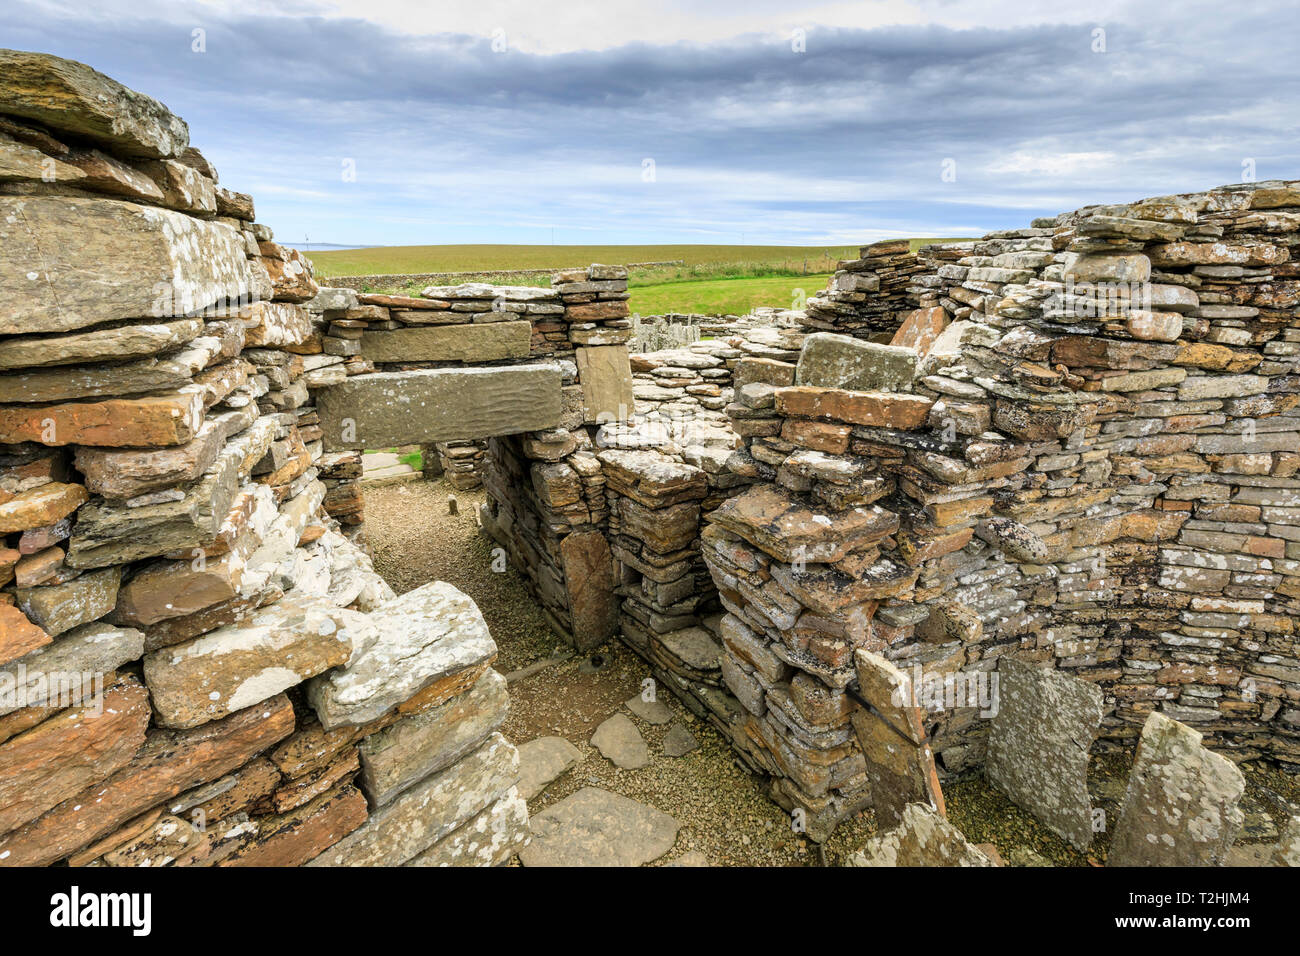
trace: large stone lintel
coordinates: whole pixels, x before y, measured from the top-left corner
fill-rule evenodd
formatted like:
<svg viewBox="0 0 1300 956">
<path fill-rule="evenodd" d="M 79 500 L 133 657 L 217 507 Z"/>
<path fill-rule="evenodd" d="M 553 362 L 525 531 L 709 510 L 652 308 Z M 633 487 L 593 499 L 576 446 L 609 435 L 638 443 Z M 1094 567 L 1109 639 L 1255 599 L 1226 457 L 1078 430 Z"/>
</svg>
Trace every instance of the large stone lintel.
<svg viewBox="0 0 1300 956">
<path fill-rule="evenodd" d="M 560 369 L 552 365 L 528 365 L 502 368 L 441 369 L 387 372 L 356 376 L 343 383 L 319 390 L 316 394 L 326 451 L 390 447 L 395 445 L 484 438 L 552 428 L 559 424 L 562 410 Z"/>
</svg>

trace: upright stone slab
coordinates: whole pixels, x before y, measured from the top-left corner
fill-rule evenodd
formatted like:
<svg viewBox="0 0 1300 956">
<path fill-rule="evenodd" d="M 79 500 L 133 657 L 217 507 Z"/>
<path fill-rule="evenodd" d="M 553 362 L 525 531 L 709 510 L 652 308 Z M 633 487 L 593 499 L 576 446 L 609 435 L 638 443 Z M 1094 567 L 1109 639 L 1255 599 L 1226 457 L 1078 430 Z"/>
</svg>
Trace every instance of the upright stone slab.
<svg viewBox="0 0 1300 956">
<path fill-rule="evenodd" d="M 615 593 L 613 561 L 606 536 L 598 531 L 569 534 L 561 542 L 564 578 L 575 646 L 581 651 L 599 646 L 612 636 L 617 628 L 620 600 Z"/>
<path fill-rule="evenodd" d="M 635 404 L 629 355 L 626 345 L 582 347 L 576 349 L 575 356 L 579 372 L 579 381 L 582 387 L 585 420 L 589 422 L 604 422 L 625 421 L 633 413 Z"/>
<path fill-rule="evenodd" d="M 1156 711 L 1145 722 L 1126 793 L 1113 834 L 1107 866 L 1221 866 L 1245 818 L 1238 805 L 1244 790 L 1244 776 L 1230 760 L 1203 747 L 1201 733 Z"/>
<path fill-rule="evenodd" d="M 366 331 L 361 338 L 362 355 L 373 362 L 461 361 L 466 362 L 482 362 L 513 358 L 525 358 L 530 354 L 532 327 L 529 321 L 502 322 L 460 325 L 411 327 L 378 331 Z"/>
<path fill-rule="evenodd" d="M 859 695 L 870 706 L 857 708 L 849 717 L 863 754 L 873 807 L 880 824 L 887 825 L 901 821 L 908 804 L 923 803 L 942 818 L 947 812 L 932 752 L 924 733 L 923 718 L 910 677 L 882 656 L 860 649 L 853 655 Z"/>
<path fill-rule="evenodd" d="M 990 729 L 986 773 L 988 780 L 1079 850 L 1086 850 L 1093 835 L 1087 777 L 1089 752 L 1105 712 L 1103 694 L 1096 684 L 1075 678 L 1054 669 L 1036 667 L 1008 658 L 1001 658 L 998 671 L 997 710 Z"/>
<path fill-rule="evenodd" d="M 905 808 L 897 826 L 872 838 L 863 848 L 850 857 L 848 865 L 852 867 L 988 867 L 995 865 L 991 859 L 967 841 L 964 835 L 933 809 L 920 804 L 911 804 Z"/>
<path fill-rule="evenodd" d="M 0 196 L 0 334 L 25 334 L 67 331 L 114 320 L 176 317 L 221 303 L 234 304 L 249 297 L 250 281 L 243 234 L 223 222 L 201 220 L 179 212 L 116 200 L 67 196 Z"/>
<path fill-rule="evenodd" d="M 813 333 L 804 342 L 796 371 L 796 385 L 863 391 L 887 391 L 903 389 L 910 385 L 915 374 L 918 356 L 914 349 L 899 346 L 878 344 L 835 333 Z"/>
<path fill-rule="evenodd" d="M 910 740 L 877 714 L 864 708 L 853 711 L 850 719 L 865 760 L 866 775 L 870 786 L 871 804 L 881 825 L 891 825 L 899 821 L 907 805 L 918 802 L 924 803 L 942 816 L 946 811 L 931 748 L 927 742 L 917 743 Z"/>
<path fill-rule="evenodd" d="M 360 375 L 315 392 L 326 451 L 375 448 L 463 439 L 477 439 L 554 428 L 560 423 L 562 373 L 557 366 L 540 364 L 498 368 L 436 369 Z"/>
</svg>

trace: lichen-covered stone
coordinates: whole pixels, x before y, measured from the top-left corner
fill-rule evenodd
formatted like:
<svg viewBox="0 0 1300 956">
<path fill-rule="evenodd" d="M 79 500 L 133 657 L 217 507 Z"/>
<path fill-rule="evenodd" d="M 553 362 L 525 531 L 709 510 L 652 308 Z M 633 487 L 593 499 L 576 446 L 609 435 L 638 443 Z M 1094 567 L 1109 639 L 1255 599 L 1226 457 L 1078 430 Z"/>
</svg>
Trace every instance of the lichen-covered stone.
<svg viewBox="0 0 1300 956">
<path fill-rule="evenodd" d="M 1004 658 L 999 662 L 996 711 L 990 729 L 986 771 L 987 779 L 1082 852 L 1091 843 L 1094 828 L 1087 784 L 1089 752 L 1105 711 L 1102 691 L 1096 685 L 1049 668 L 1034 667 L 1011 658 Z"/>
<path fill-rule="evenodd" d="M 1203 747 L 1201 733 L 1158 712 L 1151 713 L 1144 726 L 1125 795 L 1113 833 L 1107 862 L 1108 866 L 1221 866 L 1245 818 L 1238 805 L 1246 784 L 1240 770 L 1226 758 Z"/>
</svg>

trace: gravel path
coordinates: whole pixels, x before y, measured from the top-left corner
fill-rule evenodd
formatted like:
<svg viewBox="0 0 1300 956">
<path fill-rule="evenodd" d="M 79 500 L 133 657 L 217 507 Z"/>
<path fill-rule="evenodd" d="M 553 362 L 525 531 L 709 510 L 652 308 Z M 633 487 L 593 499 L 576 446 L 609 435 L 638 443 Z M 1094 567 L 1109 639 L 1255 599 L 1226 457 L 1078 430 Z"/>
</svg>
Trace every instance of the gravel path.
<svg viewBox="0 0 1300 956">
<path fill-rule="evenodd" d="M 661 741 L 673 723 L 654 726 L 628 713 L 622 702 L 638 693 L 648 670 L 636 655 L 616 641 L 598 651 L 603 666 L 593 667 L 590 658 L 570 658 L 510 684 L 511 712 L 502 732 L 517 744 L 547 734 L 566 737 L 584 754 L 581 761 L 529 804 L 534 813 L 585 786 L 601 787 L 641 801 L 673 816 L 682 824 L 676 844 L 658 863 L 668 863 L 694 850 L 714 865 L 780 866 L 817 865 L 815 847 L 790 827 L 790 817 L 766 797 L 762 780 L 742 768 L 721 735 L 691 715 L 665 691 L 663 697 L 677 720 L 699 740 L 700 748 L 680 758 L 664 756 Z M 432 580 L 447 580 L 476 600 L 498 645 L 497 670 L 509 673 L 564 651 L 515 572 L 493 573 L 490 541 L 478 533 L 475 516 L 484 492 L 454 492 L 445 481 L 419 481 L 365 489 L 367 534 L 377 569 L 399 594 Z M 634 721 L 650 748 L 651 764 L 638 770 L 619 770 L 588 743 L 597 725 L 620 710 Z M 842 826 L 827 846 L 828 860 L 834 864 L 862 845 L 871 832 L 867 816 Z M 456 496 L 460 514 L 447 515 L 447 498 Z"/>
</svg>

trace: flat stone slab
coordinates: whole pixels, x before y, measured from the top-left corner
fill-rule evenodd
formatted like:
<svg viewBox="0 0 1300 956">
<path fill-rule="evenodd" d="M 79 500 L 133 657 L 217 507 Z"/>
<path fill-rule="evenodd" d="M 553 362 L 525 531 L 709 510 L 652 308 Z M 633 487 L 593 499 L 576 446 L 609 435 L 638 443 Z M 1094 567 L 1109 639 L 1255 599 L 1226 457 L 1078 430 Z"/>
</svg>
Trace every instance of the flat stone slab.
<svg viewBox="0 0 1300 956">
<path fill-rule="evenodd" d="M 636 716 L 654 725 L 660 725 L 665 724 L 672 720 L 672 710 L 662 701 L 657 699 L 650 701 L 644 700 L 641 695 L 636 695 L 625 702 L 625 706 Z"/>
<path fill-rule="evenodd" d="M 662 743 L 663 752 L 666 756 L 675 758 L 683 756 L 699 748 L 698 740 L 682 724 L 675 724 L 666 734 Z"/>
<path fill-rule="evenodd" d="M 531 818 L 533 841 L 519 853 L 524 866 L 637 866 L 654 861 L 669 851 L 674 844 L 680 824 L 669 815 L 623 796 L 596 788 L 584 788 Z"/>
<path fill-rule="evenodd" d="M 520 768 L 519 793 L 525 801 L 531 800 L 540 794 L 554 781 L 582 760 L 582 754 L 573 744 L 563 737 L 550 736 L 533 739 L 518 746 Z"/>
<path fill-rule="evenodd" d="M 712 513 L 710 519 L 781 561 L 791 563 L 800 558 L 807 562 L 835 563 L 851 551 L 863 549 L 897 530 L 898 516 L 878 507 L 856 507 L 842 512 L 812 508 L 787 490 L 774 485 L 760 484 L 727 501 Z"/>
<path fill-rule="evenodd" d="M 1203 747 L 1201 733 L 1156 711 L 1145 722 L 1124 801 L 1116 824 L 1106 865 L 1112 866 L 1222 866 L 1245 818 L 1238 805 L 1244 790 L 1244 777 L 1230 760 Z"/>
<path fill-rule="evenodd" d="M 1080 851 L 1086 850 L 1093 836 L 1092 810 L 1087 787 L 1088 756 L 1106 709 L 1100 687 L 1050 668 L 1035 667 L 1006 657 L 999 662 L 997 708 L 990 730 L 986 774 L 989 781 Z"/>
<path fill-rule="evenodd" d="M 436 369 L 376 373 L 350 377 L 346 382 L 315 391 L 326 452 L 482 438 L 553 428 L 559 425 L 562 412 L 561 388 L 562 374 L 558 366 L 541 364 L 496 368 Z"/>
<path fill-rule="evenodd" d="M 113 320 L 146 316 L 157 319 L 184 315 L 216 304 L 247 300 L 250 280 L 242 233 L 221 222 L 203 220 L 170 210 L 107 199 L 60 196 L 0 196 L 0 335 L 67 331 Z"/>
<path fill-rule="evenodd" d="M 344 614 L 330 605 L 285 599 L 251 617 L 248 621 L 219 628 L 183 644 L 166 647 L 145 656 L 143 666 L 158 726 L 188 729 L 254 705 L 331 668 L 346 663 L 354 647 Z"/>
<path fill-rule="evenodd" d="M 618 767 L 625 769 L 638 769 L 649 764 L 649 752 L 644 740 L 636 727 L 628 717 L 620 713 L 609 718 L 600 725 L 591 739 L 591 744 Z"/>
<path fill-rule="evenodd" d="M 325 728 L 370 722 L 439 680 L 481 664 L 495 656 L 496 648 L 480 611 L 470 598 L 446 582 L 431 582 L 379 606 L 367 616 L 346 612 L 354 652 L 347 664 L 312 680 L 306 694 Z"/>
<path fill-rule="evenodd" d="M 665 651 L 677 660 L 696 671 L 707 672 L 715 671 L 719 668 L 723 651 L 721 645 L 708 629 L 700 627 L 689 627 L 657 636 L 659 641 Z"/>
<path fill-rule="evenodd" d="M 123 155 L 144 158 L 180 156 L 190 140 L 187 124 L 154 98 L 129 88 L 82 63 L 42 53 L 6 49 L 0 52 L 0 71 L 7 79 L 0 93 L 0 113 L 28 118 L 52 129 L 88 138 Z"/>
<path fill-rule="evenodd" d="M 390 330 L 365 331 L 361 340 L 362 354 L 371 361 L 382 363 L 429 361 L 454 361 L 477 362 L 528 357 L 531 345 L 531 323 L 527 321 L 458 325 L 412 327 Z"/>
</svg>

